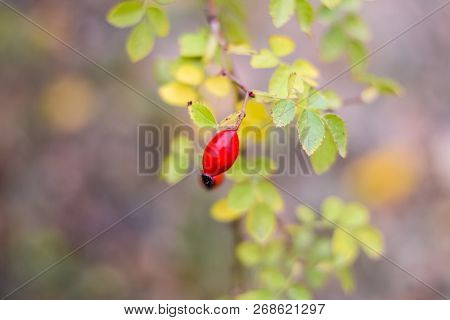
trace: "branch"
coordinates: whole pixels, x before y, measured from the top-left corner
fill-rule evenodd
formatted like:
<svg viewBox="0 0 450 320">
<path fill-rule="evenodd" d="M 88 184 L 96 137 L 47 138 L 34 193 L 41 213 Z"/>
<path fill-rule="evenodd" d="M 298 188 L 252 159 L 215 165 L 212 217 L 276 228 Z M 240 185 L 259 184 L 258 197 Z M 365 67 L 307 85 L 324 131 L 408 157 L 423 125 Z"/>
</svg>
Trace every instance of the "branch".
<svg viewBox="0 0 450 320">
<path fill-rule="evenodd" d="M 220 72 L 220 75 L 228 77 L 244 94 L 244 98 L 240 116 L 238 121 L 236 125 L 236 129 L 239 127 L 245 115 L 247 102 L 249 97 L 254 98 L 255 97 L 254 92 L 250 90 L 228 69 L 226 64 L 227 52 L 228 44 L 223 34 L 220 22 L 218 16 L 218 9 L 215 0 L 206 0 L 206 11 L 207 21 L 210 27 L 211 31 L 215 37 L 221 49 L 221 62 L 222 68 Z"/>
</svg>

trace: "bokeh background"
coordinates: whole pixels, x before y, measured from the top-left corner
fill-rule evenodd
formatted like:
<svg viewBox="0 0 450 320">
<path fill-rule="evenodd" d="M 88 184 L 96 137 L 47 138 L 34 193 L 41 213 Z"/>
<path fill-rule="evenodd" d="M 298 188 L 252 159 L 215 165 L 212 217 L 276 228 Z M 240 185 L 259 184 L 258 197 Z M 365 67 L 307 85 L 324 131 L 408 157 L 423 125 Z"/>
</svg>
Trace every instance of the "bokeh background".
<svg viewBox="0 0 450 320">
<path fill-rule="evenodd" d="M 5 295 L 167 186 L 159 177 L 139 176 L 136 172 L 136 128 L 139 123 L 177 124 L 172 118 L 0 3 L 0 296 Z M 368 106 L 348 106 L 340 112 L 349 127 L 349 156 L 324 175 L 276 177 L 277 182 L 309 204 L 317 207 L 323 198 L 332 194 L 363 202 L 371 208 L 373 222 L 385 235 L 387 256 L 425 282 L 450 296 L 450 43 L 449 38 L 450 8 L 449 6 L 370 58 L 370 70 L 377 74 L 393 77 L 404 86 L 405 92 L 402 98 L 383 98 Z M 216 298 L 229 291 L 233 244 L 229 226 L 214 222 L 209 215 L 209 206 L 225 192 L 207 193 L 197 184 L 197 177 L 192 176 L 9 298 L 14 298 L 177 299 Z M 180 0 L 168 7 L 173 29 L 169 37 L 158 41 L 150 58 L 134 65 L 129 62 L 123 48 L 127 32 L 110 27 L 103 18 L 115 0 L 39 0 L 7 1 L 43 27 L 149 96 L 159 101 L 151 69 L 154 57 L 176 57 L 178 34 L 206 24 L 197 1 Z M 361 255 L 355 266 L 357 287 L 353 294 L 344 295 L 335 279 L 316 294 L 316 298 L 361 299 L 432 299 L 441 297 L 384 259 L 374 262 Z M 376 48 L 444 2 L 436 0 L 367 1 L 362 13 L 374 32 L 369 48 Z M 278 32 L 290 34 L 298 43 L 297 55 L 310 59 L 321 67 L 323 83 L 347 65 L 344 60 L 326 65 L 318 61 L 318 39 L 308 40 L 293 20 Z M 248 25 L 254 46 L 265 47 L 270 34 L 275 32 L 267 10 L 267 1 L 247 0 Z M 270 72 L 250 70 L 247 57 L 234 60 L 239 76 L 252 88 L 265 89 Z M 362 90 L 346 75 L 330 85 L 345 97 L 356 96 Z M 180 118 L 188 121 L 186 109 L 163 106 Z M 298 204 L 284 194 L 287 204 L 284 214 L 290 216 Z M 320 35 L 320 25 L 313 32 Z"/>
</svg>

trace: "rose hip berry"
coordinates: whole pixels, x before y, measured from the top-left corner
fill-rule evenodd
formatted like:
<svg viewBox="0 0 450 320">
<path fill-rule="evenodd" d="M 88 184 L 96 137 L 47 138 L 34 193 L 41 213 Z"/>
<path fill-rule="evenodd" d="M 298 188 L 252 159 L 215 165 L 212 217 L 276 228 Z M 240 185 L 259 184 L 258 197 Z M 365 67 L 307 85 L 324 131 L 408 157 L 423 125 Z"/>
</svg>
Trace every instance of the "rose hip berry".
<svg viewBox="0 0 450 320">
<path fill-rule="evenodd" d="M 203 166 L 202 181 L 207 188 L 210 188 L 209 185 L 214 185 L 214 178 L 226 171 L 232 166 L 239 154 L 239 139 L 236 130 L 228 129 L 219 132 L 212 138 L 205 148 L 202 160 Z"/>
<path fill-rule="evenodd" d="M 202 182 L 207 189 L 210 190 L 219 186 L 223 182 L 224 178 L 224 173 L 217 175 L 212 177 L 205 174 L 202 174 L 201 178 L 202 180 Z"/>
</svg>

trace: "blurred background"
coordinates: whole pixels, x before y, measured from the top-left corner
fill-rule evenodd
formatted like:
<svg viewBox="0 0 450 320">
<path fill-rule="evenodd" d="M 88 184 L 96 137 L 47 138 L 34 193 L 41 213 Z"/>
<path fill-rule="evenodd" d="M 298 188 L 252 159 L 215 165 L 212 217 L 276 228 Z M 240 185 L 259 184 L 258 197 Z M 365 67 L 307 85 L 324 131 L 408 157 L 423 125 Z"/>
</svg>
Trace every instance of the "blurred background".
<svg viewBox="0 0 450 320">
<path fill-rule="evenodd" d="M 0 296 L 5 295 L 167 186 L 156 176 L 138 176 L 136 172 L 136 128 L 139 123 L 176 124 L 175 120 L 0 3 Z M 402 98 L 383 98 L 368 106 L 348 106 L 340 112 L 349 128 L 349 156 L 323 175 L 276 177 L 277 182 L 306 202 L 317 208 L 323 198 L 332 194 L 363 202 L 371 208 L 374 224 L 384 232 L 387 256 L 422 280 L 450 296 L 450 75 L 449 6 L 375 55 L 369 60 L 370 70 L 377 74 L 394 78 L 404 86 L 405 92 Z M 229 292 L 233 245 L 230 226 L 214 222 L 209 215 L 209 206 L 226 192 L 226 186 L 216 193 L 207 193 L 197 183 L 198 176 L 191 176 L 79 252 L 14 294 L 9 298 L 100 299 L 176 299 L 216 298 Z M 159 56 L 176 57 L 179 34 L 206 24 L 197 1 L 180 0 L 168 7 L 172 28 L 169 38 L 158 40 L 151 57 L 137 64 L 130 63 L 123 48 L 127 32 L 109 26 L 103 17 L 115 1 L 9 0 L 10 4 L 54 34 L 158 102 L 151 61 Z M 316 298 L 355 299 L 439 299 L 435 293 L 385 260 L 370 261 L 362 255 L 355 265 L 357 288 L 351 295 L 345 295 L 335 279 L 316 294 Z M 362 14 L 372 29 L 371 49 L 376 48 L 444 2 L 436 0 L 366 1 Z M 327 65 L 318 61 L 318 38 L 311 40 L 301 32 L 294 20 L 278 31 L 274 31 L 268 12 L 268 1 L 248 0 L 248 27 L 255 47 L 266 47 L 269 34 L 276 32 L 288 34 L 298 42 L 297 56 L 309 58 L 321 68 L 323 83 L 346 67 L 346 60 Z M 265 90 L 271 70 L 250 70 L 247 56 L 234 60 L 239 75 L 250 88 Z M 330 85 L 345 97 L 357 96 L 361 88 L 346 75 Z M 189 121 L 186 109 L 164 106 L 179 118 Z M 291 215 L 298 204 L 284 193 L 287 204 L 284 214 Z M 315 26 L 314 33 L 320 34 L 321 26 Z"/>
</svg>

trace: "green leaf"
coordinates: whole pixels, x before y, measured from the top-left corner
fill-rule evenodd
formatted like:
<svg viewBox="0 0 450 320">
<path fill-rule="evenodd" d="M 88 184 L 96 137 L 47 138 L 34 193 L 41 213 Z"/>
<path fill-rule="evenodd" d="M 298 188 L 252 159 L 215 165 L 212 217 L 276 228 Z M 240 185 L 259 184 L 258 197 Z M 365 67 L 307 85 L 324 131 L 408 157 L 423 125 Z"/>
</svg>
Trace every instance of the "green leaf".
<svg viewBox="0 0 450 320">
<path fill-rule="evenodd" d="M 269 44 L 270 48 L 275 55 L 279 57 L 283 57 L 288 55 L 292 53 L 295 49 L 296 45 L 294 41 L 289 37 L 284 35 L 272 35 L 269 39 Z"/>
<path fill-rule="evenodd" d="M 211 212 L 210 210 L 211 215 L 216 221 L 221 222 L 229 222 L 234 221 L 240 218 L 241 217 L 243 212 L 240 212 L 236 210 L 229 208 L 227 199 L 219 199 L 211 208 Z"/>
<path fill-rule="evenodd" d="M 340 117 L 335 114 L 326 114 L 323 118 L 333 138 L 334 143 L 335 143 L 339 153 L 341 157 L 345 158 L 347 153 L 347 132 L 345 123 Z"/>
<path fill-rule="evenodd" d="M 296 300 L 308 300 L 312 299 L 312 295 L 310 291 L 305 287 L 301 285 L 297 285 L 297 284 L 292 286 L 287 290 L 287 294 L 289 298 L 289 299 Z"/>
<path fill-rule="evenodd" d="M 309 35 L 311 35 L 311 28 L 315 19 L 315 14 L 313 6 L 312 6 L 308 0 L 297 0 L 297 7 L 296 11 L 297 15 L 297 19 L 300 26 L 301 30 Z"/>
<path fill-rule="evenodd" d="M 295 103 L 291 100 L 281 100 L 277 102 L 272 110 L 272 115 L 273 121 L 276 127 L 283 127 L 287 125 L 293 120 L 295 116 L 296 108 Z"/>
<path fill-rule="evenodd" d="M 142 20 L 138 25 L 134 27 L 129 36 L 127 42 L 126 46 L 127 52 L 129 57 L 132 62 L 136 62 L 144 58 L 152 51 L 154 44 L 154 36 L 153 32 L 150 27 L 150 23 L 146 20 Z"/>
<path fill-rule="evenodd" d="M 197 32 L 193 33 L 186 33 L 182 35 L 179 39 L 180 52 L 183 57 L 202 57 L 205 53 L 207 47 L 208 41 L 208 31 L 202 29 Z"/>
<path fill-rule="evenodd" d="M 194 102 L 190 107 L 189 105 L 189 113 L 192 120 L 196 126 L 200 128 L 205 127 L 213 127 L 213 128 L 217 126 L 217 122 L 212 112 L 209 107 L 202 103 L 198 102 Z"/>
<path fill-rule="evenodd" d="M 337 148 L 329 129 L 326 128 L 325 136 L 321 144 L 311 157 L 311 163 L 314 170 L 317 174 L 321 174 L 327 171 L 333 164 L 336 160 L 337 154 Z"/>
<path fill-rule="evenodd" d="M 342 54 L 346 51 L 347 45 L 347 38 L 341 27 L 336 25 L 332 25 L 322 38 L 320 50 L 321 50 L 321 55 L 322 59 L 328 62 L 333 61 L 337 59 L 342 56 Z"/>
<path fill-rule="evenodd" d="M 402 91 L 402 90 L 401 86 L 397 84 L 394 80 L 388 78 L 380 77 L 375 75 L 369 74 L 365 74 L 362 80 L 362 82 L 366 83 L 377 89 L 380 94 L 393 95 L 401 95 Z"/>
<path fill-rule="evenodd" d="M 261 247 L 255 243 L 247 241 L 246 241 L 239 244 L 236 249 L 236 254 L 239 260 L 243 265 L 248 266 L 254 266 L 258 264 L 262 259 L 263 252 L 261 251 Z"/>
<path fill-rule="evenodd" d="M 313 111 L 308 110 L 304 109 L 302 113 L 299 120 L 298 126 L 298 130 L 300 142 L 302 146 L 306 153 L 310 156 L 316 151 L 321 144 L 325 136 L 325 127 L 320 117 Z"/>
<path fill-rule="evenodd" d="M 279 290 L 285 287 L 287 282 L 287 280 L 283 273 L 279 270 L 274 268 L 266 268 L 261 271 L 260 275 L 260 279 L 263 286 L 273 290 Z"/>
<path fill-rule="evenodd" d="M 304 226 L 294 226 L 290 231 L 292 235 L 292 238 L 294 246 L 298 252 L 305 252 L 306 249 L 310 248 L 315 239 L 315 236 L 312 230 L 308 225 L 308 227 Z"/>
<path fill-rule="evenodd" d="M 346 267 L 339 269 L 337 272 L 337 276 L 342 288 L 343 289 L 345 293 L 350 293 L 354 291 L 355 287 L 355 281 L 353 273 L 350 267 Z"/>
<path fill-rule="evenodd" d="M 257 102 L 265 103 L 269 103 L 273 102 L 278 99 L 273 95 L 267 92 L 262 91 L 258 90 L 252 90 L 255 96 L 254 100 Z"/>
<path fill-rule="evenodd" d="M 302 79 L 298 76 L 297 77 L 297 73 L 292 73 L 289 75 L 288 82 L 288 97 L 293 97 L 298 98 L 305 90 L 305 85 Z"/>
<path fill-rule="evenodd" d="M 331 90 L 323 90 L 325 91 L 321 91 L 321 92 L 327 101 L 329 110 L 330 109 L 337 109 L 341 107 L 342 105 L 342 101 L 340 97 L 335 91 Z"/>
<path fill-rule="evenodd" d="M 295 7 L 295 0 L 270 0 L 270 6 L 269 10 L 271 15 L 274 26 L 278 28 L 282 26 L 289 21 L 294 13 Z"/>
<path fill-rule="evenodd" d="M 236 298 L 240 300 L 272 300 L 276 298 L 274 294 L 270 290 L 266 289 L 259 289 L 257 290 L 251 290 L 243 293 L 237 296 Z"/>
<path fill-rule="evenodd" d="M 271 183 L 266 180 L 261 180 L 256 186 L 256 195 L 259 201 L 264 203 L 268 205 L 276 212 L 283 210 L 284 205 L 283 200 L 280 194 L 275 186 Z"/>
<path fill-rule="evenodd" d="M 276 221 L 275 214 L 270 207 L 265 204 L 257 204 L 248 212 L 246 219 L 246 228 L 248 232 L 255 240 L 259 242 L 263 242 L 267 240 L 273 232 L 275 228 Z"/>
<path fill-rule="evenodd" d="M 359 228 L 354 231 L 355 237 L 366 245 L 360 244 L 361 248 L 369 258 L 379 258 L 380 254 L 382 254 L 384 250 L 384 242 L 383 237 L 380 231 L 371 226 L 367 225 Z"/>
<path fill-rule="evenodd" d="M 188 102 L 198 99 L 198 94 L 196 90 L 192 87 L 188 85 L 173 81 L 166 84 L 162 86 L 158 89 L 159 94 L 162 100 L 168 104 L 181 107 L 186 107 Z"/>
<path fill-rule="evenodd" d="M 362 18 L 355 14 L 349 14 L 345 19 L 342 24 L 342 25 L 344 32 L 348 34 L 351 38 L 364 42 L 368 41 L 370 38 L 370 32 L 369 28 L 365 22 Z"/>
<path fill-rule="evenodd" d="M 318 288 L 322 287 L 327 279 L 328 275 L 327 273 L 318 269 L 314 266 L 308 266 L 305 270 L 305 276 L 308 283 L 312 288 Z"/>
<path fill-rule="evenodd" d="M 321 0 L 322 3 L 326 6 L 331 9 L 336 7 L 343 1 L 341 0 Z"/>
<path fill-rule="evenodd" d="M 296 213 L 297 216 L 300 221 L 306 224 L 309 224 L 315 221 L 316 220 L 316 216 L 315 212 L 308 207 L 302 205 L 297 208 Z"/>
<path fill-rule="evenodd" d="M 358 203 L 348 203 L 344 208 L 339 218 L 338 223 L 344 227 L 350 230 L 364 225 L 368 223 L 370 215 L 368 209 L 364 206 Z"/>
<path fill-rule="evenodd" d="M 180 63 L 176 68 L 174 72 L 174 76 L 176 80 L 182 83 L 194 86 L 197 86 L 203 82 L 205 76 L 203 70 L 197 65 L 193 63 Z"/>
<path fill-rule="evenodd" d="M 119 28 L 123 28 L 132 26 L 136 24 L 141 20 L 144 15 L 144 9 L 142 1 L 125 1 L 117 4 L 109 11 L 107 17 L 107 21 L 112 25 Z"/>
<path fill-rule="evenodd" d="M 231 209 L 241 212 L 246 211 L 252 206 L 255 200 L 254 195 L 254 190 L 252 184 L 249 182 L 243 182 L 236 184 L 231 188 L 227 197 L 228 205 Z"/>
<path fill-rule="evenodd" d="M 315 91 L 309 95 L 308 107 L 310 108 L 317 109 L 327 109 L 329 106 L 329 104 L 325 96 L 319 91 Z"/>
<path fill-rule="evenodd" d="M 164 37 L 168 35 L 170 30 L 170 24 L 169 20 L 165 11 L 158 7 L 152 6 L 147 9 L 147 15 L 152 27 L 156 34 L 160 37 Z"/>
<path fill-rule="evenodd" d="M 332 239 L 332 249 L 334 256 L 334 261 L 337 266 L 346 266 L 352 264 L 356 259 L 358 255 L 358 247 L 356 242 L 354 238 L 349 235 L 348 233 L 340 229 L 336 229 L 333 234 Z"/>
<path fill-rule="evenodd" d="M 262 49 L 260 52 L 252 56 L 250 63 L 253 68 L 272 68 L 278 65 L 279 61 L 278 59 L 270 50 L 266 49 Z"/>
<path fill-rule="evenodd" d="M 278 266 L 280 261 L 285 253 L 285 244 L 282 240 L 278 239 L 271 241 L 264 246 L 262 250 L 263 252 L 263 263 L 266 265 L 274 265 Z"/>
<path fill-rule="evenodd" d="M 357 40 L 353 40 L 349 42 L 348 53 L 349 58 L 352 69 L 353 74 L 355 74 L 364 71 L 366 67 L 365 59 L 367 55 L 367 52 L 365 47 L 363 43 Z"/>
<path fill-rule="evenodd" d="M 298 76 L 299 76 L 303 78 L 310 78 L 314 79 L 318 77 L 319 75 L 319 70 L 310 62 L 306 60 L 302 59 L 298 59 L 294 62 L 293 67 L 293 72 L 296 72 Z"/>
<path fill-rule="evenodd" d="M 321 209 L 324 220 L 333 222 L 337 222 L 345 207 L 345 205 L 343 201 L 339 198 L 335 196 L 329 196 L 322 202 Z"/>
</svg>

